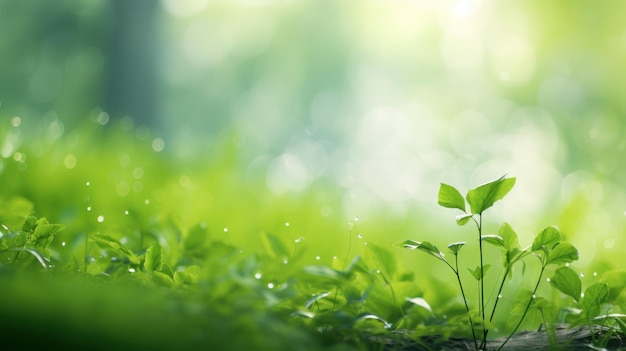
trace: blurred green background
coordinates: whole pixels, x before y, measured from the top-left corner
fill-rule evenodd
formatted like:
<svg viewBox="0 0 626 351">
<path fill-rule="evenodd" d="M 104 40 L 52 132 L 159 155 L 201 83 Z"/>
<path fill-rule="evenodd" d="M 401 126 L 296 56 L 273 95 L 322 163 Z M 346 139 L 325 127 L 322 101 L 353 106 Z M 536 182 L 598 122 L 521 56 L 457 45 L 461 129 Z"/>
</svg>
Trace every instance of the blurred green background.
<svg viewBox="0 0 626 351">
<path fill-rule="evenodd" d="M 37 215 L 68 227 L 54 244 L 59 258 L 68 250 L 81 251 L 84 232 L 107 232 L 130 237 L 138 231 L 150 236 L 172 222 L 185 229 L 202 222 L 215 237 L 250 251 L 258 248 L 260 231 L 270 231 L 294 243 L 303 238 L 311 248 L 310 259 L 327 263 L 346 254 L 349 235 L 386 246 L 403 239 L 429 239 L 441 245 L 473 234 L 470 228 L 457 228 L 453 213 L 436 205 L 439 181 L 457 186 L 462 192 L 507 173 L 518 181 L 510 195 L 487 213 L 488 232 L 494 232 L 505 219 L 519 232 L 522 245 L 529 244 L 536 233 L 547 225 L 557 225 L 581 253 L 580 267 L 615 267 L 626 247 L 626 100 L 624 86 L 626 79 L 626 3 L 574 1 L 340 1 L 248 0 L 20 1 L 0 0 L 0 195 L 6 207 L 24 197 L 34 204 Z M 405 264 L 421 267 L 413 252 L 394 251 Z"/>
</svg>

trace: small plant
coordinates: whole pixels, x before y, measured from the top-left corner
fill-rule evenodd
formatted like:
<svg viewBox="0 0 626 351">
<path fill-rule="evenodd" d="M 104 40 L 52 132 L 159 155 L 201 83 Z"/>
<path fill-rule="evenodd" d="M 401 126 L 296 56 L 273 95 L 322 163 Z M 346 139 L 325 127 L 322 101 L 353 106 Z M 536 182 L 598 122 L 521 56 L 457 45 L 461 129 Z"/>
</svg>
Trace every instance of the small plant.
<svg viewBox="0 0 626 351">
<path fill-rule="evenodd" d="M 626 314 L 612 313 L 613 305 L 619 297 L 626 285 L 626 274 L 622 272 L 608 272 L 600 279 L 590 284 L 582 293 L 582 282 L 579 274 L 569 267 L 560 267 L 555 271 L 553 276 L 550 280 L 551 285 L 563 293 L 573 298 L 575 302 L 575 308 L 567 309 L 570 320 L 570 327 L 579 326 L 588 326 L 593 344 L 604 350 L 612 332 L 619 330 L 626 335 Z M 608 331 L 603 338 L 597 339 L 597 330 L 592 327 L 598 327 L 601 332 L 608 327 Z"/>
<path fill-rule="evenodd" d="M 395 245 L 408 249 L 416 249 L 427 253 L 444 262 L 454 273 L 463 299 L 474 344 L 476 350 L 485 350 L 490 326 L 495 314 L 507 278 L 511 278 L 513 274 L 513 266 L 531 254 L 539 259 L 541 267 L 533 290 L 527 294 L 520 318 L 498 350 L 502 349 L 511 337 L 518 330 L 531 306 L 536 299 L 537 290 L 547 267 L 551 265 L 564 265 L 578 259 L 578 251 L 574 246 L 563 240 L 560 231 L 555 227 L 550 226 L 542 230 L 535 238 L 532 245 L 523 249 L 520 247 L 517 234 L 509 224 L 505 223 L 501 226 L 497 235 L 484 235 L 483 220 L 483 213 L 508 194 L 513 187 L 516 179 L 503 176 L 498 179 L 479 186 L 469 191 L 464 198 L 458 190 L 450 185 L 441 183 L 438 195 L 438 202 L 441 206 L 462 211 L 456 218 L 457 224 L 462 226 L 473 220 L 477 228 L 480 263 L 475 269 L 468 269 L 472 276 L 478 283 L 477 314 L 472 313 L 461 277 L 458 258 L 460 250 L 466 245 L 465 241 L 455 242 L 448 245 L 448 252 L 454 256 L 454 262 L 449 262 L 444 253 L 433 244 L 426 241 L 405 240 Z M 484 263 L 483 242 L 493 245 L 501 250 L 503 275 L 497 286 L 496 300 L 489 307 L 485 297 L 485 276 L 492 265 Z M 470 205 L 467 210 L 466 203 Z"/>
<path fill-rule="evenodd" d="M 54 235 L 65 227 L 61 224 L 50 224 L 45 217 L 39 218 L 28 214 L 25 218 L 19 230 L 15 230 L 3 224 L 0 227 L 0 264 L 8 264 L 24 266 L 36 262 L 45 269 L 49 268 L 51 257 L 51 252 L 49 247 L 54 239 Z"/>
</svg>

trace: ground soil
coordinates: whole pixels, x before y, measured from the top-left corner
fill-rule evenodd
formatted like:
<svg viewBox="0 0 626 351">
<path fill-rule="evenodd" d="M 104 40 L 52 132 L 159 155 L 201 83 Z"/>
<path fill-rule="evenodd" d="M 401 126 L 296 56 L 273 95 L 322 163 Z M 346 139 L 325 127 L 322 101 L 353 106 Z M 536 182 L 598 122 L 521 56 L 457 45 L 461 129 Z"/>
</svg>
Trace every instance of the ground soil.
<svg viewBox="0 0 626 351">
<path fill-rule="evenodd" d="M 599 350 L 626 350 L 626 336 L 614 332 L 608 333 L 608 329 L 592 328 L 596 339 L 601 339 L 605 335 L 608 339 L 603 348 L 592 345 L 592 331 L 587 327 L 580 327 L 570 328 L 566 325 L 558 325 L 556 330 L 557 338 L 557 347 L 552 347 L 549 342 L 545 331 L 531 331 L 519 332 L 510 339 L 502 350 L 513 351 L 531 350 L 536 351 L 547 351 L 562 350 L 566 351 Z M 429 337 L 423 338 L 417 341 L 407 337 L 388 339 L 383 341 L 385 351 L 429 351 L 433 350 L 462 351 L 475 350 L 473 339 L 451 338 L 445 340 L 435 337 Z M 489 340 L 487 344 L 487 350 L 497 350 L 507 337 Z M 408 335 L 410 332 L 403 331 L 404 335 Z"/>
</svg>

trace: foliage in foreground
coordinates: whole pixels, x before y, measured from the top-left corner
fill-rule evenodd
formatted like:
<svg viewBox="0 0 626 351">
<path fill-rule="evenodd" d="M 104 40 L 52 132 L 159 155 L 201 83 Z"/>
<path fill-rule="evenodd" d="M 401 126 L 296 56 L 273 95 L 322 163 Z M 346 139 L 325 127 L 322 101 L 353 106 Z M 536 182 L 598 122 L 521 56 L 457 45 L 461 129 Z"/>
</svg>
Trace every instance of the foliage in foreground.
<svg viewBox="0 0 626 351">
<path fill-rule="evenodd" d="M 211 184 L 210 192 L 193 182 L 195 174 L 171 171 L 171 163 L 158 161 L 152 154 L 140 150 L 143 144 L 123 142 L 120 151 L 86 149 L 82 152 L 95 154 L 92 165 L 77 151 L 71 151 L 80 165 L 70 170 L 54 168 L 50 160 L 63 160 L 68 151 L 53 145 L 40 145 L 40 159 L 28 152 L 5 164 L 2 176 L 5 185 L 0 200 L 0 278 L 4 293 L 0 301 L 0 328 L 7 338 L 22 344 L 24 348 L 62 346 L 70 348 L 171 350 L 176 349 L 294 349 L 382 349 L 382 342 L 368 336 L 390 336 L 392 331 L 409 330 L 405 335 L 420 343 L 424 336 L 438 336 L 442 340 L 452 336 L 471 337 L 472 331 L 492 335 L 517 328 L 495 319 L 481 317 L 486 305 L 499 303 L 525 322 L 518 327 L 533 328 L 543 324 L 549 334 L 554 323 L 605 324 L 616 330 L 623 327 L 625 273 L 608 270 L 587 283 L 572 267 L 562 266 L 576 257 L 555 227 L 545 228 L 529 248 L 521 249 L 512 228 L 504 223 L 497 235 L 480 234 L 479 244 L 488 243 L 481 255 L 486 259 L 500 253 L 503 263 L 497 276 L 497 263 L 481 264 L 468 272 L 460 269 L 457 260 L 474 268 L 477 262 L 462 256 L 473 244 L 451 244 L 454 265 L 431 243 L 407 241 L 405 245 L 425 251 L 448 264 L 456 276 L 451 288 L 434 282 L 431 266 L 421 265 L 416 270 L 403 264 L 400 250 L 392 251 L 392 242 L 365 240 L 360 233 L 361 221 L 355 217 L 346 230 L 307 223 L 323 238 L 332 238 L 333 246 L 326 243 L 324 252 L 313 244 L 313 238 L 290 231 L 294 226 L 265 212 L 256 198 L 242 196 L 260 187 L 238 189 L 242 183 L 232 172 L 217 172 L 196 181 Z M 442 186 L 438 203 L 464 211 L 458 219 L 460 225 L 476 219 L 483 232 L 482 212 L 510 191 L 511 181 L 504 177 L 491 184 L 510 185 L 509 190 L 492 192 L 480 187 L 470 192 L 468 214 L 464 198 L 450 187 Z M 502 295 L 509 298 L 482 297 L 480 284 L 499 281 Z M 467 297 L 479 302 L 472 309 L 454 294 L 456 283 L 478 288 L 465 290 Z M 526 285 L 521 279 L 537 273 L 551 278 L 549 284 Z M 30 202 L 7 191 L 8 187 L 35 200 L 39 214 Z M 291 201 L 281 208 L 304 211 Z M 217 201 L 194 202 L 201 197 L 217 197 Z M 236 198 L 229 203 L 221 201 L 226 196 Z M 276 220 L 287 233 L 276 230 Z M 523 271 L 513 275 L 513 264 Z M 242 211 L 231 210 L 250 202 Z M 86 173 L 95 166 L 97 174 Z M 259 233 L 259 227 L 273 231 Z M 236 232 L 241 241 L 228 234 Z M 228 164 L 231 160 L 216 160 Z"/>
<path fill-rule="evenodd" d="M 424 334 L 462 335 L 470 329 L 477 347 L 484 345 L 499 299 L 494 300 L 489 319 L 485 318 L 484 280 L 490 265 L 482 264 L 469 272 L 479 285 L 478 311 L 471 311 L 466 299 L 458 263 L 458 255 L 465 242 L 457 242 L 447 246 L 454 257 L 454 265 L 430 242 L 403 241 L 400 246 L 423 251 L 444 262 L 454 273 L 462 294 L 466 313 L 458 312 L 450 319 L 438 317 L 419 289 L 414 276 L 399 274 L 394 256 L 385 248 L 372 244 L 354 257 L 348 255 L 333 266 L 300 264 L 303 251 L 293 250 L 276 235 L 263 233 L 264 254 L 246 255 L 233 246 L 211 239 L 202 224 L 179 233 L 173 241 L 158 237 L 141 250 L 133 250 L 116 237 L 105 234 L 86 235 L 88 253 L 98 252 L 98 256 L 87 255 L 59 268 L 48 246 L 63 226 L 34 216 L 27 203 L 18 200 L 16 207 L 1 214 L 3 221 L 0 251 L 3 259 L 0 278 L 6 288 L 0 306 L 2 329 L 27 347 L 58 345 L 96 349 L 120 348 L 164 350 L 177 348 L 202 349 L 210 345 L 229 348 L 288 349 L 296 343 L 300 349 L 320 349 L 330 347 L 372 349 L 380 346 L 366 335 L 386 334 L 397 329 L 415 330 L 415 339 Z M 611 273 L 586 288 L 583 295 L 579 275 L 565 264 L 578 258 L 578 250 L 563 240 L 557 228 L 549 227 L 540 232 L 530 247 L 520 249 L 516 233 L 505 222 L 497 235 L 482 235 L 482 212 L 506 194 L 507 191 L 484 191 L 490 198 L 478 206 L 470 199 L 472 213 L 456 217 L 460 225 L 475 216 L 480 239 L 499 248 L 502 254 L 502 272 L 498 290 L 500 297 L 506 280 L 511 280 L 513 264 L 520 262 L 525 268 L 524 257 L 534 254 L 540 261 L 540 270 L 532 291 L 522 290 L 513 309 L 520 317 L 510 335 L 515 332 L 529 311 L 537 311 L 550 336 L 559 317 L 556 304 L 535 294 L 548 266 L 559 265 L 549 280 L 553 286 L 577 302 L 561 318 L 577 325 L 606 325 L 624 330 L 624 315 L 610 311 L 626 285 L 624 273 Z M 439 196 L 440 205 L 465 210 L 460 195 L 449 186 L 442 185 Z M 469 192 L 480 191 L 486 187 L 502 187 L 511 178 L 501 178 Z M 40 335 L 35 340 L 26 336 L 34 332 Z M 463 324 L 469 319 L 469 328 Z"/>
<path fill-rule="evenodd" d="M 610 309 L 609 284 L 605 281 L 597 282 L 591 285 L 581 295 L 581 282 L 577 273 L 567 266 L 579 258 L 578 250 L 564 239 L 558 228 L 551 226 L 545 228 L 537 235 L 531 245 L 523 249 L 520 246 L 517 234 L 509 224 L 505 223 L 501 226 L 497 235 L 483 235 L 483 212 L 505 197 L 515 184 L 515 178 L 508 178 L 504 176 L 494 181 L 489 182 L 469 191 L 465 198 L 452 186 L 442 183 L 439 190 L 438 203 L 443 207 L 461 210 L 462 214 L 456 217 L 457 223 L 462 226 L 472 220 L 476 225 L 478 234 L 479 260 L 480 264 L 474 269 L 467 268 L 479 287 L 476 305 L 478 310 L 470 310 L 459 268 L 459 253 L 467 242 L 455 242 L 448 245 L 448 250 L 454 257 L 454 264 L 448 262 L 444 253 L 431 243 L 406 240 L 396 245 L 404 248 L 420 250 L 444 262 L 455 274 L 464 304 L 474 344 L 475 350 L 485 350 L 487 343 L 487 339 L 506 281 L 512 279 L 514 265 L 521 263 L 527 276 L 524 258 L 533 254 L 540 262 L 532 290 L 522 290 L 513 309 L 521 314 L 498 350 L 502 349 L 522 324 L 527 314 L 531 308 L 539 311 L 552 347 L 557 348 L 554 317 L 550 315 L 556 309 L 550 301 L 536 295 L 548 266 L 560 266 L 548 280 L 552 286 L 575 299 L 579 303 L 580 309 L 576 314 L 579 318 L 574 324 L 601 325 L 612 324 L 626 332 L 625 315 L 608 313 Z M 501 250 L 501 279 L 494 285 L 495 299 L 490 309 L 485 298 L 485 277 L 490 268 L 495 265 L 484 263 L 483 242 L 493 245 Z M 624 288 L 623 284 L 618 284 L 614 298 Z M 469 212 L 466 206 L 466 199 L 469 206 Z"/>
</svg>

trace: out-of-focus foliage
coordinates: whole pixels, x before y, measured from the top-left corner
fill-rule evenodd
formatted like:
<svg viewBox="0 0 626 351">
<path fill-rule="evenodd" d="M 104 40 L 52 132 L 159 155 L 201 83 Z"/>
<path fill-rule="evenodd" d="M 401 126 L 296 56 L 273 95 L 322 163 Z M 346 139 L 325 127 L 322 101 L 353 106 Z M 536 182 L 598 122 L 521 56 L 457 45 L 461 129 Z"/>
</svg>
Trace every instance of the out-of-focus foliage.
<svg viewBox="0 0 626 351">
<path fill-rule="evenodd" d="M 468 231 L 442 219 L 446 211 L 436 211 L 438 182 L 458 184 L 461 191 L 505 172 L 519 179 L 516 188 L 492 214 L 484 229 L 495 233 L 504 218 L 517 229 L 521 243 L 529 243 L 540 228 L 554 224 L 581 251 L 577 269 L 584 273 L 583 287 L 613 270 L 625 246 L 626 216 L 626 134 L 626 100 L 622 98 L 626 52 L 626 31 L 621 16 L 626 4 L 559 1 L 391 1 L 189 0 L 135 1 L 153 9 L 153 17 L 125 11 L 136 16 L 118 16 L 126 1 L 0 1 L 0 155 L 0 224 L 19 227 L 28 215 L 66 226 L 45 246 L 56 269 L 84 271 L 84 258 L 89 255 L 88 274 L 110 273 L 111 247 L 121 244 L 129 250 L 119 268 L 151 271 L 151 279 L 182 287 L 191 274 L 175 274 L 177 265 L 203 267 L 205 250 L 241 250 L 240 269 L 281 271 L 285 251 L 299 257 L 297 268 L 317 263 L 327 267 L 308 271 L 321 285 L 348 286 L 340 295 L 330 290 L 306 291 L 305 307 L 323 307 L 310 324 L 323 328 L 329 300 L 353 308 L 349 323 L 381 323 L 374 315 L 392 323 L 402 321 L 427 335 L 442 315 L 463 310 L 439 278 L 444 268 L 431 267 L 427 259 L 396 250 L 397 272 L 381 279 L 372 256 L 365 260 L 368 270 L 352 259 L 369 245 L 384 248 L 413 235 L 436 242 L 464 241 Z M 423 298 L 433 307 L 434 319 L 419 305 L 402 317 L 383 307 L 391 295 L 379 296 L 361 311 L 358 298 L 369 285 L 345 283 L 354 272 L 381 289 L 398 284 L 396 298 Z M 150 45 L 148 51 L 127 51 L 115 45 L 122 39 Z M 248 263 L 242 258 L 261 253 L 276 259 L 270 264 Z M 246 279 L 262 273 L 264 294 L 271 282 L 265 272 L 246 272 Z M 200 274 L 200 285 L 221 275 Z M 163 259 L 154 250 L 153 241 L 160 243 Z M 144 262 L 147 248 L 152 248 L 150 264 Z M 145 67 L 133 70 L 138 59 Z M 283 283 L 293 270 L 284 270 Z M 153 116 L 138 115 L 153 110 Z"/>
</svg>

